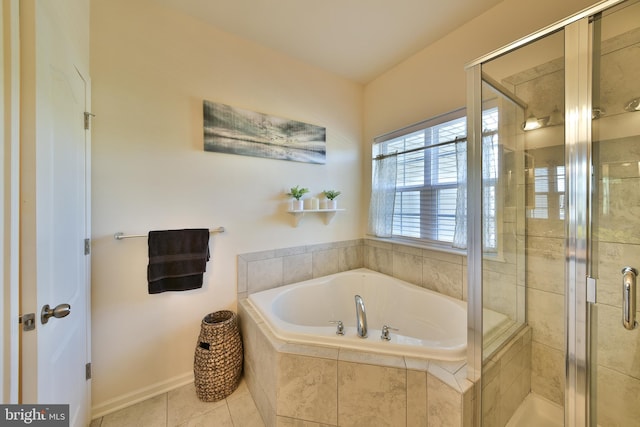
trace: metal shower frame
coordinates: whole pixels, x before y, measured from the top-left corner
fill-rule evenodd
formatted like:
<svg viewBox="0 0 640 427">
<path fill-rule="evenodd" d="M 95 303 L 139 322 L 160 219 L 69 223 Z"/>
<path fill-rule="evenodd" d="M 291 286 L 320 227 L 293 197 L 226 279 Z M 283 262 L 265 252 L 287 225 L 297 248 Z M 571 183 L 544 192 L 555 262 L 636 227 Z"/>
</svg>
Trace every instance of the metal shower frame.
<svg viewBox="0 0 640 427">
<path fill-rule="evenodd" d="M 482 122 L 482 64 L 563 29 L 565 46 L 565 149 L 567 201 L 565 281 L 566 344 L 565 359 L 565 427 L 594 426 L 596 421 L 590 398 L 590 305 L 587 299 L 587 280 L 589 276 L 591 211 L 591 187 L 592 57 L 592 30 L 590 18 L 625 0 L 604 0 L 567 18 L 473 61 L 466 66 L 467 81 L 468 189 L 467 193 L 468 219 L 468 333 L 467 376 L 475 385 L 475 397 L 474 418 L 476 426 L 482 426 L 482 364 L 483 360 L 482 311 Z"/>
</svg>

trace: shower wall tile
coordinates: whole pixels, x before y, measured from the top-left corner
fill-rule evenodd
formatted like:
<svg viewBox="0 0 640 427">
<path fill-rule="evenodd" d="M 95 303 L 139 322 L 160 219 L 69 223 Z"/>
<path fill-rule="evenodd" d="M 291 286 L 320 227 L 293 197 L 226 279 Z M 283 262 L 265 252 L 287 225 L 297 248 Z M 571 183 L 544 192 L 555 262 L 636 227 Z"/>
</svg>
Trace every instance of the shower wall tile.
<svg viewBox="0 0 640 427">
<path fill-rule="evenodd" d="M 490 426 L 503 427 L 500 423 L 501 410 L 500 405 L 502 400 L 500 393 L 500 375 L 499 377 L 500 364 L 495 362 L 487 362 L 483 368 L 482 389 L 482 417 L 484 425 Z"/>
<path fill-rule="evenodd" d="M 635 163 L 631 163 L 630 159 L 640 159 L 640 147 L 637 143 L 637 137 L 631 136 L 629 137 L 619 138 L 596 142 L 599 147 L 599 160 L 601 167 L 599 176 L 604 177 L 604 166 L 609 165 L 606 176 L 612 178 L 631 178 L 640 176 L 638 169 Z"/>
<path fill-rule="evenodd" d="M 502 362 L 501 383 L 501 390 L 505 390 L 505 395 L 510 395 L 517 396 L 519 404 L 529 392 L 531 387 L 531 357 L 532 353 L 530 344 L 520 348 L 511 360 Z M 518 406 L 517 404 L 509 415 L 509 419 Z"/>
<path fill-rule="evenodd" d="M 598 329 L 598 353 L 597 357 L 598 365 L 604 366 L 617 371 L 622 374 L 640 379 L 640 327 L 630 331 L 622 327 L 621 316 L 621 308 L 609 306 L 604 304 L 598 304 L 598 315 L 597 319 Z"/>
<path fill-rule="evenodd" d="M 601 69 L 600 72 L 603 77 L 600 81 L 601 86 L 600 91 L 601 95 L 600 106 L 605 110 L 607 114 L 613 114 L 624 113 L 624 103 L 640 92 L 640 82 L 635 78 L 631 78 L 633 71 L 624 71 L 627 70 L 634 70 L 640 62 L 640 54 L 636 45 L 627 45 L 626 47 L 608 52 L 601 56 L 600 65 Z M 630 37 L 624 42 L 632 42 L 632 38 Z M 637 30 L 628 32 L 637 34 Z"/>
<path fill-rule="evenodd" d="M 515 224 L 517 221 L 517 211 L 516 207 L 510 206 L 512 207 L 504 207 L 502 211 L 502 219 L 504 223 L 510 223 Z"/>
<path fill-rule="evenodd" d="M 482 385 L 483 389 L 482 412 L 484 425 L 499 427 L 504 426 L 531 389 L 531 329 L 527 327 L 522 330 L 488 360 L 484 364 Z"/>
<path fill-rule="evenodd" d="M 565 227 L 564 220 L 556 219 L 534 219 L 528 218 L 526 221 L 526 233 L 527 237 L 535 236 L 538 237 L 547 237 L 564 238 L 565 232 Z"/>
<path fill-rule="evenodd" d="M 600 191 L 599 202 L 600 212 L 599 223 L 596 229 L 595 237 L 601 241 L 605 241 L 636 244 L 640 244 L 640 229 L 637 225 L 640 214 L 640 179 L 636 178 L 620 179 L 610 180 L 607 186 L 608 194 L 608 202 L 604 201 L 602 194 L 606 191 Z M 606 214 L 602 212 L 606 208 Z"/>
<path fill-rule="evenodd" d="M 533 289 L 529 289 L 527 294 L 528 302 L 528 310 L 529 324 L 533 330 L 532 340 L 536 342 L 545 344 L 559 350 L 564 349 L 564 296 L 549 292 L 541 291 Z"/>
<path fill-rule="evenodd" d="M 536 77 L 520 83 L 515 87 L 515 94 L 522 99 L 527 100 L 528 107 L 527 110 L 538 117 L 548 115 L 553 106 L 557 106 L 561 109 L 564 104 L 564 69 L 556 69 L 556 62 L 543 65 L 543 67 L 549 67 L 543 71 L 541 67 L 536 67 Z"/>
<path fill-rule="evenodd" d="M 346 427 L 353 426 L 373 426 L 377 425 L 400 426 L 407 425 L 406 376 L 405 370 L 393 368 L 373 366 L 341 361 L 338 365 L 338 425 Z"/>
<path fill-rule="evenodd" d="M 508 274 L 514 276 L 516 275 L 516 264 L 507 262 L 503 259 L 495 260 L 490 259 L 489 256 L 485 256 L 483 260 L 483 267 L 484 271 L 488 271 L 500 274 Z"/>
<path fill-rule="evenodd" d="M 531 387 L 532 391 L 547 399 L 560 405 L 564 405 L 564 388 L 565 378 L 564 371 L 565 363 L 564 352 L 537 342 L 532 342 L 532 364 Z"/>
<path fill-rule="evenodd" d="M 501 363 L 500 378 L 501 376 L 500 383 L 501 389 L 505 390 L 510 387 L 517 377 L 521 375 L 524 370 L 529 366 L 526 356 L 530 356 L 529 346 L 525 346 L 524 337 L 520 336 L 519 338 L 513 339 L 509 345 L 498 353 L 495 358 Z"/>
<path fill-rule="evenodd" d="M 312 253 L 305 253 L 297 255 L 283 256 L 283 284 L 289 284 L 311 279 L 313 278 L 312 257 Z"/>
<path fill-rule="evenodd" d="M 565 250 L 564 239 L 560 238 L 541 237 L 529 236 L 527 239 L 527 265 L 526 269 L 527 285 L 531 288 L 546 291 L 553 292 L 557 294 L 564 294 L 564 284 Z"/>
<path fill-rule="evenodd" d="M 622 276 L 621 271 L 624 266 L 631 266 L 640 270 L 640 245 L 603 242 L 598 242 L 598 283 L 597 287 L 598 291 L 597 302 L 617 307 L 622 307 L 622 297 L 621 290 Z M 637 294 L 637 306 L 640 310 L 640 291 Z"/>
<path fill-rule="evenodd" d="M 526 266 L 527 262 L 526 257 L 526 252 L 527 248 L 526 243 L 527 237 L 519 235 L 516 237 L 518 246 L 523 251 L 519 255 L 516 260 L 517 268 L 516 266 L 517 284 L 520 286 L 526 286 Z"/>
<path fill-rule="evenodd" d="M 333 360 L 295 355 L 281 354 L 279 362 L 278 372 L 277 407 L 277 415 L 282 416 L 301 419 L 333 425 L 337 425 L 337 360 Z"/>
<path fill-rule="evenodd" d="M 530 391 L 531 377 L 522 375 L 516 378 L 512 385 L 503 392 L 502 395 L 500 419 L 500 425 L 505 425 L 510 419 L 529 393 Z"/>
<path fill-rule="evenodd" d="M 522 324 L 526 323 L 526 305 L 527 303 L 526 298 L 527 290 L 526 286 L 522 286 L 518 285 L 516 289 L 517 297 L 517 311 L 516 318 L 517 322 L 522 323 Z"/>
<path fill-rule="evenodd" d="M 614 370 L 604 367 L 599 367 L 598 372 L 598 388 L 597 393 L 598 399 L 598 424 L 604 426 L 630 426 L 637 425 L 640 418 L 640 405 L 638 405 L 638 396 L 640 396 L 640 379 L 635 378 L 624 375 Z"/>
<path fill-rule="evenodd" d="M 497 273 L 487 270 L 483 270 L 483 295 L 484 307 L 507 315 L 511 319 L 517 319 L 517 308 L 516 304 L 517 298 L 517 293 L 516 276 Z"/>
</svg>

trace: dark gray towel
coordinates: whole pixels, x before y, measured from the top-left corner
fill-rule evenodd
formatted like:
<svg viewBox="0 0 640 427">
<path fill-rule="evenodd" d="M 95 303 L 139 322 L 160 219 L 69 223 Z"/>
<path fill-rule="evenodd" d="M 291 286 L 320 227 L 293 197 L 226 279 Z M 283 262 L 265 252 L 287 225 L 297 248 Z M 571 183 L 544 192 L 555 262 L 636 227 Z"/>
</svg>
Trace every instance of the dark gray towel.
<svg viewBox="0 0 640 427">
<path fill-rule="evenodd" d="M 167 291 L 183 291 L 202 287 L 203 274 L 206 270 L 206 264 L 209 259 L 209 229 L 186 229 L 180 230 L 150 231 L 148 237 L 149 253 L 148 276 L 148 290 L 150 294 L 159 293 Z"/>
</svg>

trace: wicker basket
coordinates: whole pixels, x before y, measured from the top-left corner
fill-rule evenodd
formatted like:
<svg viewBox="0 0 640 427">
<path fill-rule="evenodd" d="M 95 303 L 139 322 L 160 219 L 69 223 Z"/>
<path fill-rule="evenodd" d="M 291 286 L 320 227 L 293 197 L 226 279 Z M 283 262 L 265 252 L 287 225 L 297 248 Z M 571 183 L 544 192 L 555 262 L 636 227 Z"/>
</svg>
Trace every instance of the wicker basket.
<svg viewBox="0 0 640 427">
<path fill-rule="evenodd" d="M 243 348 L 238 326 L 237 315 L 230 311 L 219 311 L 206 315 L 203 319 L 194 358 L 194 379 L 197 395 L 200 400 L 208 402 L 222 400 L 231 394 L 238 386 L 242 370 L 243 360 Z"/>
</svg>

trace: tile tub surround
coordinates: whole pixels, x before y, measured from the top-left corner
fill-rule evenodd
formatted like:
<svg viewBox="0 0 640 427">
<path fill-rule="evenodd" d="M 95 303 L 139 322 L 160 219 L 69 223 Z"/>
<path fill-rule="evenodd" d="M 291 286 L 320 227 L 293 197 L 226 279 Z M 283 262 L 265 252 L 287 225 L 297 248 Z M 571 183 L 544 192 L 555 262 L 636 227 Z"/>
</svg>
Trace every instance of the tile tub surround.
<svg viewBox="0 0 640 427">
<path fill-rule="evenodd" d="M 363 267 L 379 272 L 458 299 L 466 300 L 466 255 L 427 249 L 375 239 L 360 239 L 263 251 L 238 255 L 238 298 L 241 299 L 252 293 L 331 274 Z"/>
<path fill-rule="evenodd" d="M 262 251 L 238 255 L 237 281 L 238 285 L 238 298 L 241 299 L 252 293 L 314 278 L 363 267 L 363 239 L 353 240 Z"/>
<path fill-rule="evenodd" d="M 239 304 L 240 323 L 245 345 L 245 380 L 266 426 L 306 425 L 312 423 L 328 426 L 384 425 L 395 426 L 471 426 L 473 385 L 466 377 L 466 361 L 448 362 L 375 354 L 322 346 L 290 344 L 276 338 L 247 301 L 242 299 Z"/>
<path fill-rule="evenodd" d="M 393 402 L 378 402 L 385 412 L 378 424 L 422 426 L 431 425 L 453 426 L 470 424 L 473 401 L 472 385 L 466 378 L 466 362 L 443 362 L 400 357 L 378 356 L 326 347 L 288 344 L 274 337 L 268 327 L 244 300 L 248 294 L 337 272 L 363 267 L 466 301 L 466 256 L 451 252 L 442 252 L 376 239 L 364 239 L 243 254 L 238 256 L 238 309 L 245 348 L 244 374 L 251 392 L 267 426 L 313 425 L 355 425 L 356 420 L 348 418 L 348 411 L 362 411 L 366 407 L 350 407 L 345 393 L 362 393 L 374 401 L 376 393 L 393 395 Z M 491 358 L 488 374 L 492 375 L 489 391 L 510 399 L 499 400 L 483 409 L 488 417 L 499 422 L 508 418 L 531 389 L 531 358 L 532 348 L 531 329 L 527 327 Z M 382 384 L 391 384 L 391 390 L 367 384 L 368 391 L 358 391 L 352 380 L 356 374 L 360 377 L 367 375 L 385 379 Z M 305 385 L 291 385 L 289 378 L 296 378 Z M 286 406 L 292 398 L 301 400 L 292 406 Z M 400 414 L 402 405 L 406 406 L 404 419 Z M 360 365 L 367 367 L 360 371 L 356 368 Z"/>
<path fill-rule="evenodd" d="M 482 389 L 483 393 L 482 406 L 483 425 L 498 427 L 505 426 L 531 391 L 532 373 L 532 327 L 526 326 L 518 333 L 502 348 L 484 362 L 483 370 Z"/>
</svg>

